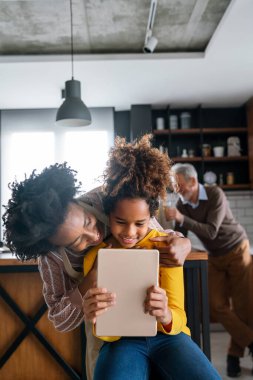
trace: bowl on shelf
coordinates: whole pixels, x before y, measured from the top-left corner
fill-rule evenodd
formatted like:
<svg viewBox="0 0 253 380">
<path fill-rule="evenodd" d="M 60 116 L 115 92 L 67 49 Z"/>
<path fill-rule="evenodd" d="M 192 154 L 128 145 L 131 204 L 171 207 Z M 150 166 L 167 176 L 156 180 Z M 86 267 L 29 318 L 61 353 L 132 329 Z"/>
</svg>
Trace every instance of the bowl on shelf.
<svg viewBox="0 0 253 380">
<path fill-rule="evenodd" d="M 214 148 L 213 146 L 213 151 L 214 157 L 223 157 L 224 155 L 224 147 L 222 146 L 215 146 Z"/>
<path fill-rule="evenodd" d="M 208 171 L 204 173 L 203 177 L 204 179 L 204 183 L 207 185 L 212 186 L 210 185 L 215 185 L 217 180 L 217 176 L 214 172 L 210 171 Z"/>
</svg>

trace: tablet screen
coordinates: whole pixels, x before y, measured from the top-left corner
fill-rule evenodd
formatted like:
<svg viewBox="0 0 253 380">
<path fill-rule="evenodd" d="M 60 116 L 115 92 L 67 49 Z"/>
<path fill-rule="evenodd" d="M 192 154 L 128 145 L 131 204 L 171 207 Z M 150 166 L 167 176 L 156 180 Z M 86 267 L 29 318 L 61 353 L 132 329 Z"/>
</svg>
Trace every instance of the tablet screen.
<svg viewBox="0 0 253 380">
<path fill-rule="evenodd" d="M 116 293 L 116 305 L 112 306 L 104 313 L 97 317 L 96 328 L 96 332 L 97 336 L 155 336 L 157 333 L 157 325 L 156 318 L 144 313 L 144 301 L 146 297 L 146 292 L 149 287 L 153 285 L 158 285 L 159 258 L 159 254 L 158 250 L 150 249 L 100 249 L 98 253 L 98 287 L 106 287 L 108 291 Z"/>
</svg>

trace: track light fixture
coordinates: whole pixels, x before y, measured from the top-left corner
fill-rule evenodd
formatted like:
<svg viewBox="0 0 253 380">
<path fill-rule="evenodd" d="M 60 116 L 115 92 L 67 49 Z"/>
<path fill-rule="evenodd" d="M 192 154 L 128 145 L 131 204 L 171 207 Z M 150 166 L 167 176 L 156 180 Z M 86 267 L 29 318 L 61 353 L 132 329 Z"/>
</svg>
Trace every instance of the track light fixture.
<svg viewBox="0 0 253 380">
<path fill-rule="evenodd" d="M 65 90 L 63 92 L 65 99 L 63 103 L 60 107 L 57 112 L 56 119 L 56 124 L 62 126 L 86 126 L 91 124 L 91 117 L 89 109 L 86 106 L 81 99 L 81 85 L 80 81 L 74 80 L 73 55 L 73 23 L 72 0 L 70 0 L 70 10 L 71 32 L 71 61 L 72 75 L 72 79 L 65 82 Z"/>
<path fill-rule="evenodd" d="M 152 30 L 154 22 L 155 15 L 157 6 L 157 0 L 151 0 L 150 8 L 149 13 L 149 17 L 146 32 L 145 40 L 143 49 L 144 53 L 153 53 L 158 42 L 157 38 L 153 36 L 152 35 Z"/>
</svg>

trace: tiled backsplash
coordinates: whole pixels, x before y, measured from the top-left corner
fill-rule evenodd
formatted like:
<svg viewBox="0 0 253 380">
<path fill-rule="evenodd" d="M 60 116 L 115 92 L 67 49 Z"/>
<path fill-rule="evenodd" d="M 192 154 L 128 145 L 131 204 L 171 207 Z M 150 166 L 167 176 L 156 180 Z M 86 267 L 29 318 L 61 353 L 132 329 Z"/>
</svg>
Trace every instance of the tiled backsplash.
<svg viewBox="0 0 253 380">
<path fill-rule="evenodd" d="M 244 226 L 251 242 L 252 245 L 253 243 L 253 191 L 242 191 L 240 192 L 238 191 L 234 193 L 232 192 L 227 192 L 226 194 L 229 201 L 229 203 L 234 215 L 239 222 Z"/>
<path fill-rule="evenodd" d="M 253 251 L 253 191 L 225 191 L 226 195 L 230 205 L 232 212 L 236 219 L 245 229 L 249 238 L 252 249 Z M 198 248 L 203 246 L 196 237 L 191 233 L 188 235 L 192 242 L 192 246 Z"/>
</svg>

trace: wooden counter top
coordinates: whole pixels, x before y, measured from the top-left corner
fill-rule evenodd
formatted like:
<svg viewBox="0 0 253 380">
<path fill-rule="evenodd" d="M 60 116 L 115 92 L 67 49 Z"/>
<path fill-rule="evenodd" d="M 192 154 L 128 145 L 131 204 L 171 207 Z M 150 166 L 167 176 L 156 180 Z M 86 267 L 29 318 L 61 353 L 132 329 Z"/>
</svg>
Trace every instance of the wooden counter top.
<svg viewBox="0 0 253 380">
<path fill-rule="evenodd" d="M 208 253 L 205 251 L 193 251 L 187 256 L 186 261 L 201 260 L 208 260 Z"/>
<path fill-rule="evenodd" d="M 36 260 L 32 260 L 23 262 L 13 257 L 11 259 L 9 254 L 6 254 L 6 259 L 4 256 L 5 254 L 2 254 L 0 257 L 0 266 L 11 265 L 37 265 Z M 206 251 L 193 251 L 192 250 L 186 259 L 186 261 L 203 260 L 207 260 L 208 259 L 208 255 Z"/>
<path fill-rule="evenodd" d="M 0 266 L 9 265 L 21 265 L 19 266 L 26 265 L 37 265 L 37 262 L 33 260 L 23 262 L 17 259 L 13 258 L 8 258 L 0 257 Z"/>
</svg>

